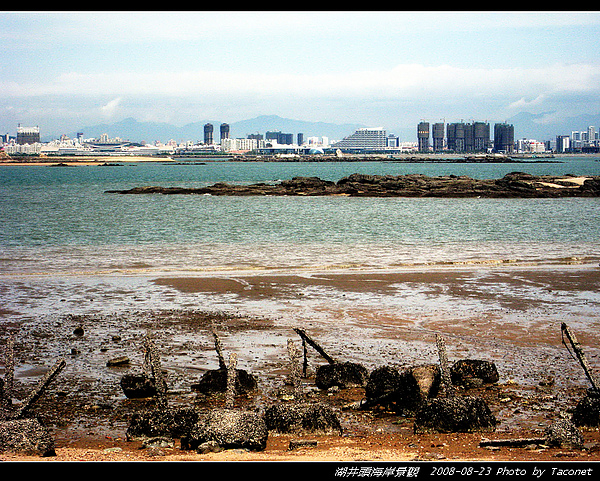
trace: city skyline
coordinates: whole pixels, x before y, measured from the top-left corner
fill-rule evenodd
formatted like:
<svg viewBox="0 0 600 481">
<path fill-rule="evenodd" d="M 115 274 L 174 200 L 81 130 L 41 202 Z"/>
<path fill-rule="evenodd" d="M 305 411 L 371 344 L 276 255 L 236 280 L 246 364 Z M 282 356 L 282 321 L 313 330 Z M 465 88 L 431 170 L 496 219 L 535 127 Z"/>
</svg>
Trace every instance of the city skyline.
<svg viewBox="0 0 600 481">
<path fill-rule="evenodd" d="M 420 119 L 437 122 L 441 111 L 446 119 L 484 119 L 490 122 L 501 122 L 523 113 L 532 113 L 537 123 L 551 123 L 561 118 L 600 114 L 600 54 L 595 44 L 600 32 L 600 12 L 459 12 L 345 11 L 310 12 L 247 11 L 167 12 L 0 12 L 0 49 L 3 60 L 0 70 L 0 132 L 12 131 L 17 124 L 38 125 L 46 132 L 69 132 L 81 127 L 128 118 L 181 125 L 202 119 L 219 118 L 233 122 L 269 113 L 302 120 L 384 126 L 392 133 L 400 127 L 411 129 Z"/>
</svg>

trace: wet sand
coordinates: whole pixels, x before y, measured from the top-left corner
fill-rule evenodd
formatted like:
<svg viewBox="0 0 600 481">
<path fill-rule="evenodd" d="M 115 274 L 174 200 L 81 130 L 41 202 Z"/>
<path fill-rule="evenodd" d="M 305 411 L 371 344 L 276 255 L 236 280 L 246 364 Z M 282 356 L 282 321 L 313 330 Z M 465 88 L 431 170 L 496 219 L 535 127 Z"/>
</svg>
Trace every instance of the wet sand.
<svg viewBox="0 0 600 481">
<path fill-rule="evenodd" d="M 590 385 L 578 363 L 562 343 L 560 325 L 563 321 L 575 332 L 595 373 L 600 369 L 600 269 L 596 266 L 576 264 L 550 267 L 530 266 L 418 269 L 388 271 L 224 273 L 208 275 L 157 275 L 125 279 L 63 280 L 61 292 L 45 278 L 12 280 L 27 294 L 0 314 L 0 321 L 17 335 L 18 357 L 17 385 L 20 399 L 57 357 L 67 355 L 67 367 L 36 406 L 36 411 L 48 421 L 57 442 L 57 457 L 34 460 L 320 460 L 324 461 L 363 460 L 600 460 L 600 432 L 583 429 L 586 450 L 509 448 L 489 449 L 477 447 L 481 438 L 538 437 L 545 427 L 571 411 Z M 147 406 L 147 401 L 127 400 L 120 391 L 118 381 L 125 372 L 139 370 L 143 361 L 139 342 L 147 331 L 156 340 L 168 378 L 170 404 L 203 410 L 220 403 L 222 399 L 204 399 L 189 389 L 206 370 L 218 367 L 209 329 L 211 319 L 215 321 L 226 353 L 237 352 L 239 367 L 258 375 L 260 389 L 254 395 L 237 399 L 238 406 L 259 411 L 277 400 L 288 376 L 286 339 L 301 343 L 293 328 L 302 326 L 337 360 L 363 363 L 369 370 L 382 365 L 407 366 L 437 361 L 435 333 L 444 335 L 450 361 L 472 357 L 496 362 L 500 375 L 500 383 L 468 391 L 485 399 L 499 422 L 495 433 L 413 435 L 412 419 L 379 410 L 359 411 L 347 408 L 364 397 L 364 388 L 346 389 L 323 393 L 314 387 L 314 368 L 326 362 L 313 351 L 309 353 L 309 375 L 302 383 L 310 398 L 330 403 L 340 412 L 344 436 L 318 436 L 318 447 L 289 451 L 289 441 L 299 436 L 270 436 L 266 451 L 255 453 L 236 451 L 199 455 L 174 448 L 140 449 L 139 443 L 124 440 L 130 414 Z M 52 295 L 64 297 L 44 316 L 26 316 L 30 309 L 51 301 Z M 127 354 L 132 364 L 119 368 L 106 368 L 107 359 Z M 28 457 L 3 453 L 0 460 L 24 460 Z M 75 304 L 67 295 L 78 290 L 81 295 Z M 86 335 L 78 337 L 72 331 L 81 324 Z"/>
</svg>

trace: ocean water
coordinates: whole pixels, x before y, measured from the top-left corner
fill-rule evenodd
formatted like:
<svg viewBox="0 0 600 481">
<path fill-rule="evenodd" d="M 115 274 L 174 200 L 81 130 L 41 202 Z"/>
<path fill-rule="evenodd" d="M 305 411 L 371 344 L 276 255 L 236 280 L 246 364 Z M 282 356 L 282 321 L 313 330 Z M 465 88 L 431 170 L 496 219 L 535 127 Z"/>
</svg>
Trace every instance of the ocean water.
<svg viewBox="0 0 600 481">
<path fill-rule="evenodd" d="M 146 195 L 128 196 L 104 193 L 110 189 L 124 189 L 142 185 L 199 186 L 222 182 L 240 183 L 275 182 L 297 176 L 314 176 L 335 181 L 352 173 L 387 174 L 467 175 L 478 178 L 497 178 L 514 171 L 542 174 L 600 175 L 600 162 L 587 158 L 554 159 L 554 163 L 484 164 L 364 162 L 207 162 L 203 165 L 171 165 L 160 163 L 130 163 L 117 167 L 84 166 L 68 167 L 30 166 L 0 166 L 0 265 L 2 276 L 139 274 L 172 272 L 197 273 L 268 270 L 272 271 L 334 269 L 395 269 L 413 266 L 432 265 L 599 262 L 600 199 L 436 199 L 301 197 L 224 197 L 181 195 Z"/>
</svg>

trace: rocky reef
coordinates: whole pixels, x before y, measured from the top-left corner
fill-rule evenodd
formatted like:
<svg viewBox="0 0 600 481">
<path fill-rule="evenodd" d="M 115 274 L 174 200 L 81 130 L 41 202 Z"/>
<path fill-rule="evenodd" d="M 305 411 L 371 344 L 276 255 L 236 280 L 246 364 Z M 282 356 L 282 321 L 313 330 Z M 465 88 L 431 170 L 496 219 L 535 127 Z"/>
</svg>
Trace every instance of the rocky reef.
<svg viewBox="0 0 600 481">
<path fill-rule="evenodd" d="M 338 196 L 361 197 L 451 197 L 460 198 L 471 197 L 494 198 L 547 198 L 570 197 L 596 197 L 600 195 L 600 176 L 592 176 L 578 177 L 569 175 L 561 176 L 536 176 L 526 173 L 512 172 L 499 179 L 476 179 L 466 176 L 453 175 L 433 177 L 420 174 L 400 175 L 399 176 L 354 174 L 343 178 L 336 182 L 325 180 L 315 177 L 298 177 L 275 184 L 259 183 L 247 185 L 235 185 L 221 182 L 209 186 L 198 188 L 151 186 L 136 187 L 125 190 L 109 190 L 105 193 L 128 194 L 184 194 L 227 196 Z"/>
</svg>

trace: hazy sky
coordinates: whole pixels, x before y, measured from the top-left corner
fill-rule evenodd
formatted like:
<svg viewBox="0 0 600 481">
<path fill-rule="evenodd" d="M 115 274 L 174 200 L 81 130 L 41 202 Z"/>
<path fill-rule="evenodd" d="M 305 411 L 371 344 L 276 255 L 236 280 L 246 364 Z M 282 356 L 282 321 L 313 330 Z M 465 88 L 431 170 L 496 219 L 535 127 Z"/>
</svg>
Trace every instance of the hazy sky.
<svg viewBox="0 0 600 481">
<path fill-rule="evenodd" d="M 493 12 L 311 11 L 69 12 L 4 12 L 0 12 L 0 132 L 16 133 L 16 124 L 37 125 L 45 132 L 72 131 L 83 126 L 135 117 L 138 121 L 164 121 L 178 125 L 210 119 L 233 122 L 265 114 L 304 120 L 343 123 L 349 122 L 381 127 L 412 126 L 420 120 L 503 120 L 523 111 L 534 113 L 548 112 L 548 117 L 600 113 L 600 12 Z"/>
</svg>

